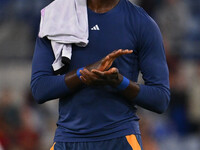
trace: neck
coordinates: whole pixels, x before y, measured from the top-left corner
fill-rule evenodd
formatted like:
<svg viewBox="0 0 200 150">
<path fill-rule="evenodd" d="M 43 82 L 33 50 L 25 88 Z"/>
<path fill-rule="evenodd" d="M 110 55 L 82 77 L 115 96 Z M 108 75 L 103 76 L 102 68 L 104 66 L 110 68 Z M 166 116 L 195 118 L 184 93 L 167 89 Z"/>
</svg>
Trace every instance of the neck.
<svg viewBox="0 0 200 150">
<path fill-rule="evenodd" d="M 90 9 L 97 13 L 104 13 L 110 10 L 116 6 L 120 0 L 87 0 L 87 4 Z"/>
</svg>

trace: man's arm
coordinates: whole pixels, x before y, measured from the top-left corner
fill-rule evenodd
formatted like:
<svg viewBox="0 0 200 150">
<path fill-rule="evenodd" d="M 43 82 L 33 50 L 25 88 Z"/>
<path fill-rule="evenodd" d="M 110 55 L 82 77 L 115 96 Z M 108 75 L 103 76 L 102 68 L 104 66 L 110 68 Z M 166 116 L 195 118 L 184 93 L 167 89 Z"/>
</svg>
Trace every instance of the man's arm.
<svg viewBox="0 0 200 150">
<path fill-rule="evenodd" d="M 32 93 L 36 101 L 41 104 L 49 100 L 50 100 L 63 97 L 70 93 L 71 91 L 75 91 L 81 87 L 82 83 L 82 82 L 77 75 L 77 69 L 70 72 L 64 75 L 59 75 L 57 76 L 53 74 L 53 71 L 52 64 L 55 58 L 52 49 L 51 45 L 49 40 L 45 38 L 41 39 L 42 38 L 37 38 L 36 45 L 33 58 L 32 65 L 32 74 L 31 83 Z M 132 53 L 132 51 L 126 50 L 118 50 L 109 54 L 104 58 L 95 63 L 85 67 L 89 69 L 89 70 L 93 69 L 97 69 L 103 71 L 111 66 L 114 60 L 118 57 L 122 55 Z M 96 78 L 95 83 L 101 83 L 102 79 L 97 79 Z"/>
<path fill-rule="evenodd" d="M 159 113 L 163 113 L 167 108 L 169 104 L 170 98 L 169 78 L 169 74 L 163 43 L 162 37 L 159 29 L 156 23 L 149 16 L 145 16 L 148 18 L 142 22 L 141 23 L 142 27 L 141 28 L 139 38 L 139 48 L 138 52 L 139 56 L 138 55 L 140 69 L 143 76 L 142 76 L 145 82 L 145 85 L 140 85 L 140 91 L 137 96 L 133 101 L 138 105 L 149 110 Z"/>
<path fill-rule="evenodd" d="M 167 109 L 170 99 L 169 80 L 169 76 L 168 69 L 165 56 L 162 39 L 159 29 L 154 21 L 148 18 L 145 23 L 141 23 L 146 27 L 142 27 L 140 32 L 139 41 L 140 41 L 138 53 L 139 63 L 140 69 L 143 76 L 144 82 L 145 80 L 145 85 L 139 85 L 136 83 L 131 81 L 126 83 L 125 88 L 119 91 L 125 98 L 146 109 L 159 113 L 163 113 Z M 96 74 L 99 78 L 104 79 L 104 85 L 110 85 L 114 87 L 118 86 L 122 83 L 123 77 L 118 71 L 117 68 L 112 68 L 107 71 L 99 71 L 94 69 L 90 72 L 86 70 L 81 71 L 82 76 L 81 78 L 85 84 L 90 85 L 94 82 L 90 82 L 94 78 L 90 78 Z M 114 74 L 118 74 L 114 76 Z"/>
<path fill-rule="evenodd" d="M 52 64 L 55 58 L 52 50 L 51 45 L 49 40 L 45 38 L 37 38 L 36 43 L 35 49 L 32 62 L 32 71 L 31 84 L 32 94 L 36 102 L 40 104 L 52 99 L 56 99 L 56 98 L 65 96 L 69 91 L 68 87 L 67 86 L 64 81 L 65 77 L 65 75 L 61 75 L 57 76 L 54 75 L 53 72 Z"/>
</svg>

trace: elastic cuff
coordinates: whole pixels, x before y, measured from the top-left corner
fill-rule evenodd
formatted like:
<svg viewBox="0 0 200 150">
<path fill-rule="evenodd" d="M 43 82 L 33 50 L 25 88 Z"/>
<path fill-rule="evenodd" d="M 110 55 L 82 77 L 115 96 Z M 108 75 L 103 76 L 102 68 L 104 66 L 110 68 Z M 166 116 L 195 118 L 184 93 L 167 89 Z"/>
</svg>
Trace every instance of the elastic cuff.
<svg viewBox="0 0 200 150">
<path fill-rule="evenodd" d="M 79 68 L 76 73 L 79 79 L 80 79 L 81 74 L 80 71 L 81 70 L 85 69 L 84 68 L 84 67 L 80 68 Z"/>
<path fill-rule="evenodd" d="M 118 90 L 124 90 L 129 86 L 130 80 L 123 76 L 123 80 L 122 81 L 117 87 Z"/>
</svg>

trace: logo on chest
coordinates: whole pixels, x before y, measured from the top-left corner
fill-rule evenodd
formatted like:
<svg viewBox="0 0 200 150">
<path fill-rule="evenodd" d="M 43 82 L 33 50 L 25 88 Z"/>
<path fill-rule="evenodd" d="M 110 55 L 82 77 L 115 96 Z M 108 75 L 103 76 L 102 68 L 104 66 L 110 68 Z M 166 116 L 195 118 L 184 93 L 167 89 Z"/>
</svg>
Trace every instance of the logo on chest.
<svg viewBox="0 0 200 150">
<path fill-rule="evenodd" d="M 92 27 L 91 30 L 100 30 L 99 26 L 97 25 L 96 25 Z"/>
</svg>

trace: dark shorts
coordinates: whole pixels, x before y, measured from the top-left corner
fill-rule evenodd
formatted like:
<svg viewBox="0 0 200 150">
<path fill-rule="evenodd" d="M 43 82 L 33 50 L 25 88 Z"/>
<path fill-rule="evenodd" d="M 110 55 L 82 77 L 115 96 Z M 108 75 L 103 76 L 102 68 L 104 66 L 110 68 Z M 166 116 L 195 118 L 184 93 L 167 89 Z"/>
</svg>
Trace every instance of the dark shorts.
<svg viewBox="0 0 200 150">
<path fill-rule="evenodd" d="M 133 135 L 128 135 L 126 136 L 113 139 L 101 141 L 93 142 L 58 142 L 54 143 L 50 150 L 144 150 L 142 149 L 142 145 L 141 136 L 139 135 L 135 135 L 131 134 Z"/>
</svg>

